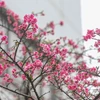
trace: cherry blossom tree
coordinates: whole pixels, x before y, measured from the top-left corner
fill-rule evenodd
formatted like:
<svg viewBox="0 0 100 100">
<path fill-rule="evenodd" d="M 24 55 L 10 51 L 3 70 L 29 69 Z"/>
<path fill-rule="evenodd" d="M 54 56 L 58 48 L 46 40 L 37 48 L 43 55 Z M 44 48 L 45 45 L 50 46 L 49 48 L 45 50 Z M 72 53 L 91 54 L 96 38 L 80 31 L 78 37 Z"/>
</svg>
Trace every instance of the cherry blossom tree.
<svg viewBox="0 0 100 100">
<path fill-rule="evenodd" d="M 54 35 L 55 33 L 55 29 L 56 25 L 64 26 L 64 21 L 60 21 L 57 25 L 53 21 L 47 24 L 43 29 L 38 26 L 37 21 L 38 21 L 36 17 L 40 15 L 44 16 L 43 12 L 28 14 L 26 14 L 21 22 L 19 16 L 9 9 L 7 9 L 7 8 L 4 1 L 0 1 L 0 9 L 4 9 L 5 11 L 7 22 L 13 27 L 9 28 L 8 28 L 2 24 L 0 24 L 0 74 L 0 87 L 6 91 L 13 94 L 12 95 L 15 99 L 16 100 L 46 100 L 45 97 L 47 95 L 51 92 L 55 94 L 60 93 L 64 94 L 64 98 L 62 95 L 55 95 L 57 96 L 59 100 L 99 100 L 100 98 L 100 83 L 99 79 L 100 75 L 100 70 L 98 66 L 94 66 L 90 67 L 87 60 L 86 62 L 83 57 L 88 57 L 91 61 L 95 60 L 99 63 L 100 62 L 100 58 L 98 57 L 93 57 L 92 55 L 88 55 L 87 52 L 93 50 L 97 51 L 99 54 L 100 50 L 100 46 L 99 48 L 100 42 L 99 38 L 100 34 L 100 29 L 92 30 L 88 30 L 86 36 L 83 36 L 80 40 L 75 42 L 71 39 L 69 39 L 66 37 L 61 37 L 58 39 L 51 41 L 53 40 L 48 40 L 48 35 Z M 13 41 L 15 45 L 13 45 L 6 50 L 5 47 L 9 44 L 8 37 L 6 33 L 3 29 L 6 29 L 15 33 L 18 38 L 18 39 Z M 53 86 L 55 91 L 45 91 L 41 96 L 38 90 L 38 88 L 44 88 L 44 90 L 46 90 L 46 86 Z M 84 41 L 86 43 L 91 40 L 95 42 L 92 45 L 89 49 L 84 49 L 86 48 L 82 45 Z"/>
</svg>

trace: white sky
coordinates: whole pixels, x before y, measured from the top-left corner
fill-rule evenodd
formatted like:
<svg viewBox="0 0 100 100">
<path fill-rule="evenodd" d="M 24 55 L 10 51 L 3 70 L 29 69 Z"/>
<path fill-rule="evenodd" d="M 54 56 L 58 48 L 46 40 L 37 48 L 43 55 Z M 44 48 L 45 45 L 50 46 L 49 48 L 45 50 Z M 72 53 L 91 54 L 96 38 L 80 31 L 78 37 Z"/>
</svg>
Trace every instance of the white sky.
<svg viewBox="0 0 100 100">
<path fill-rule="evenodd" d="M 81 14 L 82 18 L 82 31 L 83 35 L 85 35 L 87 31 L 87 29 L 91 29 L 89 30 L 94 29 L 95 31 L 96 28 L 100 28 L 100 0 L 81 0 L 81 12 L 82 16 Z M 90 51 L 92 52 L 89 52 L 89 54 L 96 58 L 98 56 L 100 56 L 100 53 L 94 51 Z M 87 42 L 89 43 L 85 43 L 85 47 L 87 48 L 94 42 L 92 41 Z M 99 65 L 100 67 L 100 64 L 95 61 L 90 65 L 93 66 L 98 66 Z"/>
<path fill-rule="evenodd" d="M 82 26 L 83 34 L 85 34 L 87 29 L 91 29 L 100 28 L 100 0 L 81 0 L 81 7 L 82 21 Z"/>
</svg>

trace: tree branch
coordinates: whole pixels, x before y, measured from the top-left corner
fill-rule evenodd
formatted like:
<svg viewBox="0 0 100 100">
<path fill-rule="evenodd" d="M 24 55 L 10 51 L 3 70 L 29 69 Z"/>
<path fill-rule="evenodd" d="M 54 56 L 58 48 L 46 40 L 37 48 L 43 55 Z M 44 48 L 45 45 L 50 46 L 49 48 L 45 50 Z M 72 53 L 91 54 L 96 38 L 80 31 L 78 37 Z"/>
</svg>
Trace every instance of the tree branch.
<svg viewBox="0 0 100 100">
<path fill-rule="evenodd" d="M 8 88 L 4 86 L 0 85 L 0 87 L 5 89 L 9 91 L 17 94 L 25 97 L 32 98 L 30 99 L 35 100 L 33 98 L 25 94 L 17 92 Z"/>
</svg>

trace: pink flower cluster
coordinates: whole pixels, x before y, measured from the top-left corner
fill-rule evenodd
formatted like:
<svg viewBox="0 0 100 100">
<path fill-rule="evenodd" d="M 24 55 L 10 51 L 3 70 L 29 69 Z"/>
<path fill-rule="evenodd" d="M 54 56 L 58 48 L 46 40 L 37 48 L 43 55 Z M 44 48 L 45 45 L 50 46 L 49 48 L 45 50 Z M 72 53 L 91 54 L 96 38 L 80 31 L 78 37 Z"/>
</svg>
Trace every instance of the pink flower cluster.
<svg viewBox="0 0 100 100">
<path fill-rule="evenodd" d="M 13 81 L 14 80 L 10 77 L 9 73 L 8 75 L 6 72 L 3 78 L 4 81 L 8 83 L 12 83 Z"/>
<path fill-rule="evenodd" d="M 43 63 L 40 61 L 42 60 L 36 59 L 34 63 L 33 64 L 36 68 L 40 69 L 42 67 Z"/>
<path fill-rule="evenodd" d="M 66 55 L 68 51 L 65 47 L 64 49 L 61 50 L 60 54 L 62 57 L 66 57 Z"/>
<path fill-rule="evenodd" d="M 95 41 L 94 45 L 97 49 L 100 45 L 100 40 L 96 40 L 98 41 Z"/>
<path fill-rule="evenodd" d="M 86 36 L 83 36 L 84 40 L 87 41 L 87 40 L 92 38 L 96 36 L 93 34 L 95 34 L 94 30 L 88 30 Z"/>
<path fill-rule="evenodd" d="M 2 30 L 0 33 L 0 40 L 1 44 L 2 42 L 6 44 L 8 43 L 8 37 L 5 35 L 4 34 Z"/>
<path fill-rule="evenodd" d="M 26 34 L 27 34 L 26 38 L 29 39 L 35 40 L 34 39 L 33 34 L 34 36 L 33 32 L 29 31 L 27 31 Z"/>
<path fill-rule="evenodd" d="M 64 22 L 62 21 L 61 20 L 59 24 L 62 26 L 64 25 Z"/>
<path fill-rule="evenodd" d="M 25 55 L 26 55 L 27 52 L 26 47 L 24 44 L 22 47 L 22 54 Z"/>
<path fill-rule="evenodd" d="M 9 23 L 12 24 L 13 22 L 17 24 L 15 25 L 18 25 L 19 16 L 13 12 L 13 11 L 8 9 L 6 13 L 7 13 L 8 17 L 7 18 Z M 13 21 L 12 19 L 13 17 Z"/>
<path fill-rule="evenodd" d="M 35 51 L 33 53 L 34 58 L 37 59 L 39 58 L 39 52 Z"/>
<path fill-rule="evenodd" d="M 4 70 L 4 68 L 0 63 L 0 75 L 2 75 Z"/>
<path fill-rule="evenodd" d="M 40 45 L 42 48 L 44 53 L 51 54 L 50 48 L 52 47 L 48 44 L 40 44 Z"/>
<path fill-rule="evenodd" d="M 55 25 L 53 21 L 49 23 L 49 27 L 53 30 L 55 29 Z"/>
<path fill-rule="evenodd" d="M 25 15 L 24 18 L 24 23 L 27 23 L 31 25 L 33 29 L 33 31 L 35 34 L 38 28 L 37 24 L 35 23 L 37 23 L 37 19 L 35 18 L 33 14 L 29 14 L 31 15 Z"/>
<path fill-rule="evenodd" d="M 12 70 L 12 74 L 14 77 L 15 78 L 19 77 L 18 76 L 16 72 L 18 71 L 14 68 Z"/>
<path fill-rule="evenodd" d="M 31 74 L 34 74 L 34 72 L 36 68 L 39 69 L 42 67 L 43 63 L 42 64 L 41 60 L 37 59 L 32 63 L 25 64 L 27 65 L 24 67 L 24 71 L 26 72 L 30 71 L 28 72 L 31 72 Z"/>
<path fill-rule="evenodd" d="M 76 87 L 78 86 L 74 85 L 69 85 L 68 88 L 70 90 L 76 90 Z"/>
<path fill-rule="evenodd" d="M 4 1 L 0 1 L 0 7 L 5 7 L 6 6 Z"/>
<path fill-rule="evenodd" d="M 68 44 L 72 46 L 74 48 L 78 48 L 78 45 L 76 44 L 75 43 L 72 39 L 68 39 Z"/>
</svg>

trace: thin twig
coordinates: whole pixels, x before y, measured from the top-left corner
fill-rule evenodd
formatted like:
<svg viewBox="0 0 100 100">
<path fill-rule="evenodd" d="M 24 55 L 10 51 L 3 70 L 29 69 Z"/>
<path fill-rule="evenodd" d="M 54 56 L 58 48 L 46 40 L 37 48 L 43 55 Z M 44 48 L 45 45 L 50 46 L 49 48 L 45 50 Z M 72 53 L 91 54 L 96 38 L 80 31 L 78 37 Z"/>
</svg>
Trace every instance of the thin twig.
<svg viewBox="0 0 100 100">
<path fill-rule="evenodd" d="M 0 87 L 12 92 L 25 97 L 32 98 L 30 99 L 35 100 L 33 98 L 25 94 L 17 92 L 8 88 L 4 86 L 0 85 Z"/>
</svg>

